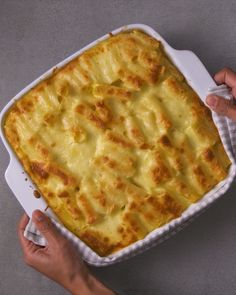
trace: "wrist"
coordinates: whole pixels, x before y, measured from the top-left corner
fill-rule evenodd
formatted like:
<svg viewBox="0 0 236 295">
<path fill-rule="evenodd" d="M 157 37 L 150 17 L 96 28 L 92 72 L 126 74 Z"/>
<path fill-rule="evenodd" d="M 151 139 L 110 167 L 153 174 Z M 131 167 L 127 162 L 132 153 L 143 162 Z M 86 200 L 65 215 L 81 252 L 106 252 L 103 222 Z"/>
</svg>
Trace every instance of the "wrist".
<svg viewBox="0 0 236 295">
<path fill-rule="evenodd" d="M 116 295 L 111 290 L 107 288 L 90 273 L 86 273 L 82 278 L 82 276 L 78 274 L 74 279 L 69 288 L 66 288 L 72 293 L 70 294 L 77 295 Z"/>
<path fill-rule="evenodd" d="M 83 275 L 82 276 L 79 272 L 73 279 L 70 283 L 67 288 L 73 295 L 89 295 L 91 294 L 90 290 L 91 288 L 90 284 L 91 286 L 90 280 L 91 282 L 90 273 L 86 273 Z"/>
</svg>

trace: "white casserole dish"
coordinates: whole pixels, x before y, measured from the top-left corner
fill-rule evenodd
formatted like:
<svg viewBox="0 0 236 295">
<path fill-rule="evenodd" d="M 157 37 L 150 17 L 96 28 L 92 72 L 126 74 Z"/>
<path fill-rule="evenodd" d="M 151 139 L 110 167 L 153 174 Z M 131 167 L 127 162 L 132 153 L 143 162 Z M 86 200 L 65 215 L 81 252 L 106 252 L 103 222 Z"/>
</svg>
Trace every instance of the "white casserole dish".
<svg viewBox="0 0 236 295">
<path fill-rule="evenodd" d="M 227 139 L 227 134 L 224 129 L 222 118 L 220 118 L 214 113 L 213 118 L 218 129 L 226 151 L 232 163 L 227 178 L 219 183 L 216 187 L 209 192 L 199 201 L 188 208 L 182 215 L 182 216 L 155 230 L 143 239 L 113 254 L 106 257 L 101 257 L 92 250 L 75 236 L 58 223 L 56 223 L 65 235 L 77 244 L 83 258 L 89 263 L 98 266 L 109 265 L 121 261 L 144 251 L 169 237 L 184 227 L 190 221 L 221 196 L 225 193 L 230 186 L 236 174 L 236 167 L 230 143 Z M 67 58 L 49 70 L 22 90 L 12 99 L 9 102 L 0 113 L 0 120 L 1 126 L 0 135 L 4 144 L 10 155 L 10 161 L 5 173 L 6 181 L 16 197 L 28 215 L 31 216 L 35 209 L 45 210 L 47 205 L 43 198 L 36 199 L 33 195 L 33 191 L 37 189 L 30 180 L 7 141 L 5 137 L 3 128 L 4 120 L 4 116 L 13 103 L 41 81 L 50 76 L 56 68 L 60 68 L 89 48 L 94 46 L 99 42 L 109 37 L 109 33 L 91 43 Z M 190 85 L 196 92 L 203 101 L 204 101 L 209 88 L 216 85 L 204 66 L 195 54 L 190 51 L 180 50 L 176 50 L 169 45 L 160 35 L 149 26 L 141 24 L 132 24 L 117 29 L 111 32 L 114 35 L 123 31 L 133 29 L 139 29 L 143 31 L 162 42 L 166 52 L 174 63 L 183 74 Z M 56 217 L 49 208 L 46 213 L 58 221 Z M 25 181 L 26 177 L 29 180 Z"/>
</svg>

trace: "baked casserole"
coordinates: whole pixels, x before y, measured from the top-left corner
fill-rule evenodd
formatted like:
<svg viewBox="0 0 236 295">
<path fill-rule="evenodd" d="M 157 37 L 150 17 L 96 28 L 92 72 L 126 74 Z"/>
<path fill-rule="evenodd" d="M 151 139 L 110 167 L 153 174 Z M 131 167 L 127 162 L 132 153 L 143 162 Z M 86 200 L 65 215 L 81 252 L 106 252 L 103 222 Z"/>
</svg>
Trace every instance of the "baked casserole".
<svg viewBox="0 0 236 295">
<path fill-rule="evenodd" d="M 109 255 L 143 238 L 153 230 L 180 216 L 186 208 L 200 199 L 217 184 L 226 177 L 231 163 L 224 149 L 210 112 L 187 82 L 182 74 L 172 62 L 165 52 L 161 42 L 138 30 L 130 30 L 110 37 L 84 52 L 62 68 L 56 71 L 47 79 L 41 82 L 13 104 L 6 116 L 4 126 L 6 136 L 12 148 L 49 206 L 65 226 L 101 256 Z"/>
</svg>

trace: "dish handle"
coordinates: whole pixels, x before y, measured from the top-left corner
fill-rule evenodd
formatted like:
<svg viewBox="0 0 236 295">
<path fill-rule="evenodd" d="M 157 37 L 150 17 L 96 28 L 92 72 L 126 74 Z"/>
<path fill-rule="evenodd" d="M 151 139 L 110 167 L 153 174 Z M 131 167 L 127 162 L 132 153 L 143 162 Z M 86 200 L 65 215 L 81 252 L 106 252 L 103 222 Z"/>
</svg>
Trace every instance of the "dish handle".
<svg viewBox="0 0 236 295">
<path fill-rule="evenodd" d="M 174 51 L 173 58 L 172 58 L 177 67 L 181 69 L 181 71 L 187 80 L 190 85 L 198 94 L 202 100 L 204 102 L 210 87 L 215 87 L 216 85 L 215 81 L 213 79 L 208 72 L 203 64 L 200 60 L 192 51 L 185 50 L 181 50 L 171 49 Z"/>
<path fill-rule="evenodd" d="M 5 178 L 7 183 L 15 196 L 17 196 L 17 199 L 26 212 L 29 217 L 31 217 L 34 210 L 38 209 L 44 212 L 47 207 L 46 203 L 42 197 L 37 198 L 35 197 L 37 189 L 25 171 L 23 170 L 21 165 L 18 160 L 14 159 L 11 156 L 9 164 L 5 172 Z M 48 207 L 47 211 L 47 215 L 54 217 L 53 213 Z"/>
</svg>

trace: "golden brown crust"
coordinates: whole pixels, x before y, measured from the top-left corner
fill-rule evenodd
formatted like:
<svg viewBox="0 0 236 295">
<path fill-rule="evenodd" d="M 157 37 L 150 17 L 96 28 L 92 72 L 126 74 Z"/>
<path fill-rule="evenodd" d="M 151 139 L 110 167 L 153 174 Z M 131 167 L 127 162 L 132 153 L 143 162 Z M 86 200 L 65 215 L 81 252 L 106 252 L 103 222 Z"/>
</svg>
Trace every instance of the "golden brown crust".
<svg viewBox="0 0 236 295">
<path fill-rule="evenodd" d="M 108 255 L 144 238 L 149 232 L 180 216 L 188 206 L 199 199 L 227 175 L 230 163 L 208 109 L 204 105 L 187 83 L 183 76 L 166 55 L 160 42 L 140 31 L 132 30 L 109 38 L 85 52 L 61 69 L 55 71 L 50 78 L 40 83 L 21 98 L 10 109 L 5 120 L 5 134 L 16 154 L 38 188 L 39 193 L 46 201 L 65 226 L 83 240 L 100 255 Z"/>
</svg>

